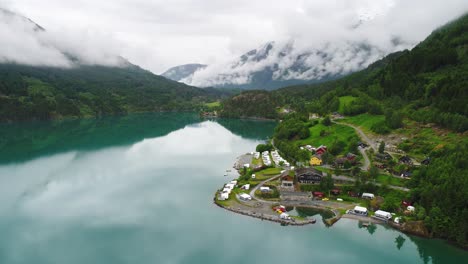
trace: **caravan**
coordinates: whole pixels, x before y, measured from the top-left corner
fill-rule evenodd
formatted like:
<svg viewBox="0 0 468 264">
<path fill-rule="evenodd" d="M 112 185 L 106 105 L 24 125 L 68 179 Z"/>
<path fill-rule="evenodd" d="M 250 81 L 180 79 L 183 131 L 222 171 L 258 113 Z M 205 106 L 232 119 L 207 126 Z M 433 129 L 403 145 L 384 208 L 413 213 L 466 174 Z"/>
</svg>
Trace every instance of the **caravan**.
<svg viewBox="0 0 468 264">
<path fill-rule="evenodd" d="M 374 215 L 377 218 L 385 220 L 390 220 L 392 217 L 391 213 L 385 211 L 379 210 L 377 210 Z"/>
<path fill-rule="evenodd" d="M 370 193 L 363 193 L 361 197 L 364 199 L 371 199 L 371 200 L 375 198 L 374 194 Z"/>
</svg>

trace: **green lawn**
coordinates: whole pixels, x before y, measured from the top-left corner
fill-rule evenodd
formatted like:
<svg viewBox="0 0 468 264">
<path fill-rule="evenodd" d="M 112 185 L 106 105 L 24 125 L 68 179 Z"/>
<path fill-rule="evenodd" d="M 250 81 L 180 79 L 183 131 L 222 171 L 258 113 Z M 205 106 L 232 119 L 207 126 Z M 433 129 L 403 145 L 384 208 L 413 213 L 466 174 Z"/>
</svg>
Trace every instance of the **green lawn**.
<svg viewBox="0 0 468 264">
<path fill-rule="evenodd" d="M 309 138 L 301 140 L 296 141 L 297 146 L 301 146 L 309 144 L 316 147 L 322 145 L 331 146 L 334 142 L 338 141 L 342 141 L 347 143 L 354 137 L 359 138 L 353 128 L 343 125 L 338 124 L 334 124 L 328 127 L 322 124 L 318 124 L 309 128 L 311 134 Z M 323 129 L 326 132 L 326 136 L 320 136 L 320 133 Z"/>
<path fill-rule="evenodd" d="M 341 96 L 343 97 L 339 97 L 339 103 L 340 101 L 338 113 L 339 112 L 343 114 L 344 110 L 344 106 L 346 105 L 350 105 L 353 101 L 357 99 L 357 97 L 349 96 Z"/>
<path fill-rule="evenodd" d="M 385 117 L 382 115 L 373 115 L 366 113 L 354 116 L 347 117 L 344 119 L 340 120 L 340 122 L 350 123 L 359 127 L 365 132 L 368 133 L 372 133 L 371 128 L 374 124 L 384 121 Z"/>
<path fill-rule="evenodd" d="M 218 101 L 214 101 L 216 102 L 205 103 L 205 107 L 206 106 L 209 108 L 215 108 L 220 106 L 220 102 Z"/>
<path fill-rule="evenodd" d="M 282 169 L 280 168 L 268 168 L 254 173 L 256 177 L 253 179 L 252 180 L 258 181 L 262 181 L 272 177 L 273 176 L 280 174 Z"/>
<path fill-rule="evenodd" d="M 378 183 L 391 185 L 404 187 L 406 182 L 409 181 L 401 178 L 397 178 L 389 175 L 381 174 L 382 175 L 378 175 L 376 180 Z"/>
<path fill-rule="evenodd" d="M 255 165 L 262 165 L 263 163 L 262 159 L 260 158 L 257 159 L 253 158 L 252 159 L 252 164 Z"/>
</svg>

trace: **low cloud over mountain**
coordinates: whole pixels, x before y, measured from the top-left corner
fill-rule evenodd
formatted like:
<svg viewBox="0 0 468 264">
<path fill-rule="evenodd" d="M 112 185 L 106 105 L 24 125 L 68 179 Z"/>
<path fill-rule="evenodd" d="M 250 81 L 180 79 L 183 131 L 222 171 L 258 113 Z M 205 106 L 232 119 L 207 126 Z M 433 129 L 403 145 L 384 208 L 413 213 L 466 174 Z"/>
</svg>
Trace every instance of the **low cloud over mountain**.
<svg viewBox="0 0 468 264">
<path fill-rule="evenodd" d="M 48 31 L 28 18 L 5 9 L 0 8 L 0 63 L 14 63 L 38 66 L 70 67 L 76 64 L 94 65 L 117 66 L 126 64 L 126 61 L 119 56 L 118 45 L 104 34 L 90 30 L 86 31 Z"/>
</svg>

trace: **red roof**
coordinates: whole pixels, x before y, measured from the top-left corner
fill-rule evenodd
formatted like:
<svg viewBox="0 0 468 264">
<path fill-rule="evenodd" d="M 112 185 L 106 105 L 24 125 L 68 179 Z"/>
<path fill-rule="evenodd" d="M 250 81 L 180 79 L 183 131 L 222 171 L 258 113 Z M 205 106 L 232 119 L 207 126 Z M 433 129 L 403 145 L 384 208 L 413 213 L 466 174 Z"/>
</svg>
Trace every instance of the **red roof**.
<svg viewBox="0 0 468 264">
<path fill-rule="evenodd" d="M 312 191 L 313 196 L 323 197 L 324 195 L 324 193 L 322 192 L 314 191 L 313 193 Z"/>
</svg>

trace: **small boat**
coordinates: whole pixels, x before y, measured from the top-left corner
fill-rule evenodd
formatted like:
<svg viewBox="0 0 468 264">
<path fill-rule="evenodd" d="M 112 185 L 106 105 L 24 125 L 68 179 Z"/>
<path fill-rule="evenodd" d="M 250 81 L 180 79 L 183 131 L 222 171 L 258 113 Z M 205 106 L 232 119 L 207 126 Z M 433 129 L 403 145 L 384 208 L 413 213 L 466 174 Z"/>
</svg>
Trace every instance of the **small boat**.
<svg viewBox="0 0 468 264">
<path fill-rule="evenodd" d="M 229 174 L 224 174 L 225 177 L 229 176 L 227 175 Z"/>
<path fill-rule="evenodd" d="M 231 172 L 231 170 L 229 169 L 227 169 L 226 172 Z"/>
</svg>

